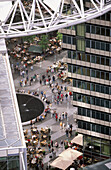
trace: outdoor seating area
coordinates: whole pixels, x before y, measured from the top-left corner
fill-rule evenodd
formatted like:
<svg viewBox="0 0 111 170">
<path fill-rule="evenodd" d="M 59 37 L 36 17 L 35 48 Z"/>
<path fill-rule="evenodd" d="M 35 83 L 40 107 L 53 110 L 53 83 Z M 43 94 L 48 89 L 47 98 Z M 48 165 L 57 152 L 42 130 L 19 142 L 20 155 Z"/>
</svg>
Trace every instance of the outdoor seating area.
<svg viewBox="0 0 111 170">
<path fill-rule="evenodd" d="M 36 126 L 32 125 L 30 129 L 25 129 L 24 132 L 23 130 L 25 139 L 27 150 L 27 162 L 28 166 L 33 168 L 37 166 L 37 164 L 41 164 L 43 160 L 43 158 L 46 152 L 47 148 L 46 148 L 48 144 L 50 141 L 50 128 L 41 128 L 41 130 L 38 130 Z"/>
</svg>

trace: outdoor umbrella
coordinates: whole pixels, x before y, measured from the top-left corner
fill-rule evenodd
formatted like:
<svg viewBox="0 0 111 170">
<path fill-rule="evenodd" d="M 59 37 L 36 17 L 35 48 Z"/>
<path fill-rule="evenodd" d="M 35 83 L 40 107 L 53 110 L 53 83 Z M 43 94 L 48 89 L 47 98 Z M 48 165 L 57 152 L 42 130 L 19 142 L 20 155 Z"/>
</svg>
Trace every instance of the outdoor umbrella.
<svg viewBox="0 0 111 170">
<path fill-rule="evenodd" d="M 76 150 L 74 150 L 70 148 L 69 148 L 67 149 L 60 154 L 58 155 L 64 158 L 65 159 L 71 160 L 75 160 L 77 158 L 81 155 L 84 154 Z"/>
<path fill-rule="evenodd" d="M 79 134 L 71 140 L 71 143 L 73 143 L 83 146 L 83 135 L 81 134 Z"/>
<path fill-rule="evenodd" d="M 50 165 L 54 167 L 56 167 L 63 170 L 67 169 L 73 162 L 72 160 L 69 160 L 62 157 L 59 157 L 53 161 Z"/>
</svg>

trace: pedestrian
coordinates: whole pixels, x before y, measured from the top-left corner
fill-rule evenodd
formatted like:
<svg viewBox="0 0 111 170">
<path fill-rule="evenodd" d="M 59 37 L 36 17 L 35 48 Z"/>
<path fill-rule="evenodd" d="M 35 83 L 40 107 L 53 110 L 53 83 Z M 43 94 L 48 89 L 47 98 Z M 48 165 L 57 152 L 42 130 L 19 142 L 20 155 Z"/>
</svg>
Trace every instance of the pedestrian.
<svg viewBox="0 0 111 170">
<path fill-rule="evenodd" d="M 73 127 L 71 123 L 70 125 L 70 129 L 72 130 L 72 126 Z"/>
<path fill-rule="evenodd" d="M 67 120 L 67 112 L 65 112 L 65 117 Z"/>
<path fill-rule="evenodd" d="M 67 101 L 68 96 L 67 92 L 65 95 Z"/>
<path fill-rule="evenodd" d="M 70 99 L 72 95 L 72 94 L 71 90 L 69 93 Z"/>
<path fill-rule="evenodd" d="M 51 139 L 51 147 L 53 147 L 53 141 Z"/>
<path fill-rule="evenodd" d="M 58 120 L 58 116 L 56 112 L 56 117 L 55 115 L 56 121 Z"/>
<path fill-rule="evenodd" d="M 64 119 L 64 112 L 62 112 L 62 119 Z"/>
<path fill-rule="evenodd" d="M 65 123 L 63 123 L 63 130 L 65 130 Z"/>
<path fill-rule="evenodd" d="M 33 72 L 33 65 L 30 66 L 32 67 L 30 67 Z"/>
<path fill-rule="evenodd" d="M 72 129 L 70 127 L 69 132 L 69 137 L 73 136 L 72 135 Z"/>
<path fill-rule="evenodd" d="M 66 132 L 66 137 L 68 137 L 69 132 L 67 128 L 65 132 Z"/>
<path fill-rule="evenodd" d="M 60 123 L 60 129 L 62 129 L 62 120 Z"/>
<path fill-rule="evenodd" d="M 48 147 L 50 153 L 51 146 L 49 142 Z"/>
<path fill-rule="evenodd" d="M 26 68 L 26 75 L 28 75 L 28 68 Z"/>
<path fill-rule="evenodd" d="M 42 84 L 42 80 L 40 78 L 40 86 Z"/>
</svg>

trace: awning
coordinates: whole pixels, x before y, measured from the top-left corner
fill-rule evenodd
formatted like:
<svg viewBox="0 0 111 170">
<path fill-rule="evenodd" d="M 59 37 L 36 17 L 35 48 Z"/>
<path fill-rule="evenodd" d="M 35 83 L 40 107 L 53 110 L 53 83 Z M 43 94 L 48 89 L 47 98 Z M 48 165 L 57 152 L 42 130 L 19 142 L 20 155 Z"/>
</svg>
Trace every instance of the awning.
<svg viewBox="0 0 111 170">
<path fill-rule="evenodd" d="M 83 135 L 81 134 L 79 134 L 71 140 L 71 143 L 73 143 L 83 146 Z"/>
<path fill-rule="evenodd" d="M 53 161 L 50 165 L 54 167 L 56 167 L 63 170 L 67 169 L 73 162 L 72 160 L 64 159 L 63 157 L 59 157 Z"/>
<path fill-rule="evenodd" d="M 31 45 L 28 50 L 28 52 L 37 53 L 42 54 L 42 52 L 43 52 L 41 47 L 39 46 Z"/>
<path fill-rule="evenodd" d="M 69 148 L 67 149 L 60 154 L 58 155 L 60 156 L 64 158 L 64 159 L 75 160 L 76 159 L 84 153 L 82 153 L 76 150 L 74 150 L 70 148 Z"/>
</svg>

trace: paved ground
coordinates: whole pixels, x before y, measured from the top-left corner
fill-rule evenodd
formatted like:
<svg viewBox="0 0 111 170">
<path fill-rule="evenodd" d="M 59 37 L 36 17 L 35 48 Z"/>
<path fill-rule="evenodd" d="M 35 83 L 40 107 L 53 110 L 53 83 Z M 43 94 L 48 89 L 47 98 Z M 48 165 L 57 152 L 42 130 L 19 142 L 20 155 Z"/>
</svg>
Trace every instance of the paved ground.
<svg viewBox="0 0 111 170">
<path fill-rule="evenodd" d="M 20 87 L 19 81 L 20 83 L 21 78 L 19 75 L 14 73 L 13 75 L 14 79 L 15 87 L 16 91 L 18 89 L 22 90 L 23 89 L 27 92 L 29 91 L 27 90 L 34 91 L 38 91 L 40 94 L 41 90 L 46 91 L 46 94 L 49 100 L 53 102 L 52 104 L 52 108 L 55 109 L 56 109 L 57 113 L 62 113 L 63 111 L 67 111 L 68 113 L 68 120 L 66 120 L 64 119 L 63 121 L 67 127 L 67 124 L 72 124 L 73 126 L 73 133 L 72 137 L 67 140 L 69 140 L 73 138 L 74 136 L 74 132 L 76 128 L 76 124 L 74 122 L 73 115 L 75 111 L 76 113 L 76 108 L 74 108 L 71 104 L 71 98 L 68 98 L 68 100 L 65 99 L 62 104 L 56 105 L 58 104 L 54 104 L 53 99 L 54 98 L 52 93 L 50 87 L 47 86 L 49 85 L 43 85 L 41 86 L 39 82 L 34 83 L 30 86 L 24 87 Z M 51 138 L 54 142 L 57 141 L 58 141 L 59 144 L 61 140 L 65 140 L 67 139 L 65 134 L 65 130 L 61 129 L 63 130 L 60 129 L 59 122 L 55 122 L 57 121 L 53 118 L 52 118 L 51 114 L 48 114 L 46 118 L 42 122 L 36 123 L 37 128 L 40 129 L 41 127 L 45 127 L 47 126 L 51 128 Z M 33 76 L 35 73 L 40 75 L 45 74 L 46 74 L 46 70 L 48 67 L 49 66 L 53 65 L 54 62 L 60 60 L 62 60 L 66 55 L 66 51 L 61 52 L 61 54 L 57 54 L 56 56 L 51 56 L 49 57 L 45 60 L 40 63 L 35 64 L 34 66 L 34 70 L 32 72 L 30 68 L 28 68 L 29 70 L 29 77 Z M 50 162 L 48 161 L 51 161 L 49 157 L 50 153 L 47 152 L 47 157 L 46 155 L 43 161 L 46 164 Z M 56 156 L 63 151 L 63 147 L 59 147 L 59 149 L 56 149 Z M 55 80 L 60 84 L 58 85 L 62 85 L 64 87 L 69 85 L 67 83 L 63 83 L 59 80 Z M 29 125 L 22 127 L 25 129 L 30 129 L 30 125 Z M 12 64 L 12 62 L 14 63 L 18 61 L 10 59 Z"/>
</svg>

